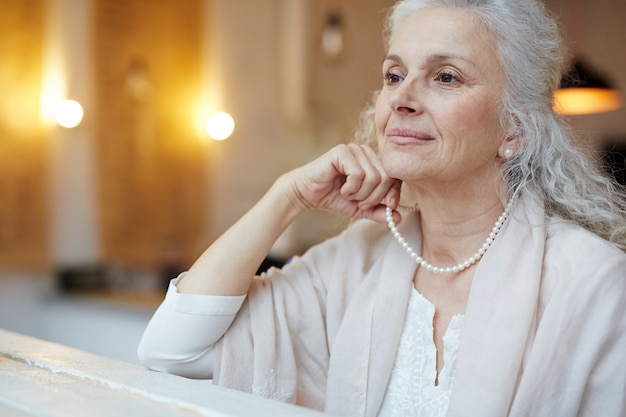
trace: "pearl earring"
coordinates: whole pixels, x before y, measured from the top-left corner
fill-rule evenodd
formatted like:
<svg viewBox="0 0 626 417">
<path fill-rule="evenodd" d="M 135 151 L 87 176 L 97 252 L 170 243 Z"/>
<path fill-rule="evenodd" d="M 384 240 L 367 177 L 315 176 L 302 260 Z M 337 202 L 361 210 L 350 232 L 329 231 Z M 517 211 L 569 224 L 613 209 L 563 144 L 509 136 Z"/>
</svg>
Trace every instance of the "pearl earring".
<svg viewBox="0 0 626 417">
<path fill-rule="evenodd" d="M 513 155 L 513 151 L 514 150 L 506 148 L 508 149 L 505 149 L 503 154 L 505 159 L 508 159 L 512 157 Z"/>
</svg>

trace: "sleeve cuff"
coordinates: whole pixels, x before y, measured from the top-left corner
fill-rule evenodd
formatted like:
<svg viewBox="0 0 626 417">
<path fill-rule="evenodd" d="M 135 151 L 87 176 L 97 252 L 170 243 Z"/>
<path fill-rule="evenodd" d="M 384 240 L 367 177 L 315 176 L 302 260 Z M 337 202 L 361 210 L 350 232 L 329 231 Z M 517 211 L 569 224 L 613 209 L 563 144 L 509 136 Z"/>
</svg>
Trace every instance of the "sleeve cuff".
<svg viewBox="0 0 626 417">
<path fill-rule="evenodd" d="M 223 316 L 233 316 L 238 312 L 247 295 L 235 296 L 219 296 L 191 294 L 183 294 L 178 292 L 176 285 L 185 273 L 182 273 L 176 278 L 170 281 L 164 302 L 169 308 L 180 313 L 204 315 Z"/>
</svg>

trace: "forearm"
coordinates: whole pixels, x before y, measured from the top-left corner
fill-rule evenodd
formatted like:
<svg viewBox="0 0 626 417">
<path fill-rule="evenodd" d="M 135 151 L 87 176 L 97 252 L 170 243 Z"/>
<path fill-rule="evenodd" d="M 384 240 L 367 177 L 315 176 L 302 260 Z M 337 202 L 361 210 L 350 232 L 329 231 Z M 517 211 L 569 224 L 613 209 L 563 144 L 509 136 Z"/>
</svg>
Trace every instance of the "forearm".
<svg viewBox="0 0 626 417">
<path fill-rule="evenodd" d="M 343 216 L 357 218 L 367 217 L 382 222 L 386 222 L 383 201 L 394 210 L 399 200 L 401 182 L 386 175 L 378 158 L 370 147 L 355 145 L 339 145 L 317 159 L 280 177 L 258 203 L 208 248 L 193 265 L 177 287 L 181 293 L 230 296 L 246 294 L 257 269 L 278 238 L 300 213 L 307 209 L 323 209 Z"/>
<path fill-rule="evenodd" d="M 289 186 L 285 177 L 280 177 L 260 201 L 209 247 L 197 260 L 177 285 L 178 291 L 182 293 L 231 296 L 246 294 L 257 269 L 269 252 L 274 243 L 289 225 L 304 209 L 293 203 L 288 194 Z"/>
</svg>

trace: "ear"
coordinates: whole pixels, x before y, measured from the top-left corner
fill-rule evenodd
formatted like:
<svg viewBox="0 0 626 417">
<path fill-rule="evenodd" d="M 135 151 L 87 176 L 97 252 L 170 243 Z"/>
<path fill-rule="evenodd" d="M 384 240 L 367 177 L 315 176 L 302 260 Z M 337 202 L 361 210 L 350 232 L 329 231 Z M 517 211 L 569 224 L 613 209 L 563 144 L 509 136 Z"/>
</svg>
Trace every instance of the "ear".
<svg viewBox="0 0 626 417">
<path fill-rule="evenodd" d="M 519 136 L 510 136 L 503 140 L 498 150 L 498 156 L 503 159 L 509 159 L 518 153 L 521 147 L 521 140 Z"/>
<path fill-rule="evenodd" d="M 498 156 L 503 159 L 508 159 L 517 154 L 521 148 L 522 144 L 522 139 L 523 135 L 520 121 L 517 116 L 513 116 L 512 119 L 511 125 L 508 130 L 509 130 L 507 137 L 503 140 L 498 150 Z"/>
</svg>

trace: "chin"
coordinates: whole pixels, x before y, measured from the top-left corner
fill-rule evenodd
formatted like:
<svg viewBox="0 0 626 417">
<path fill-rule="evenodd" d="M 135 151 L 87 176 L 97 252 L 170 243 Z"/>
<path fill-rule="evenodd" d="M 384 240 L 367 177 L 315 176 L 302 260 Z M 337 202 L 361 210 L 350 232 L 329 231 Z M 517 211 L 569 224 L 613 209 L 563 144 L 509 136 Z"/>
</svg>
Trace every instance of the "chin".
<svg viewBox="0 0 626 417">
<path fill-rule="evenodd" d="M 386 173 L 390 176 L 404 181 L 406 179 L 410 177 L 414 177 L 416 173 L 416 168 L 424 164 L 418 161 L 414 158 L 412 158 L 408 155 L 395 153 L 386 153 L 381 156 L 381 163 Z"/>
</svg>

